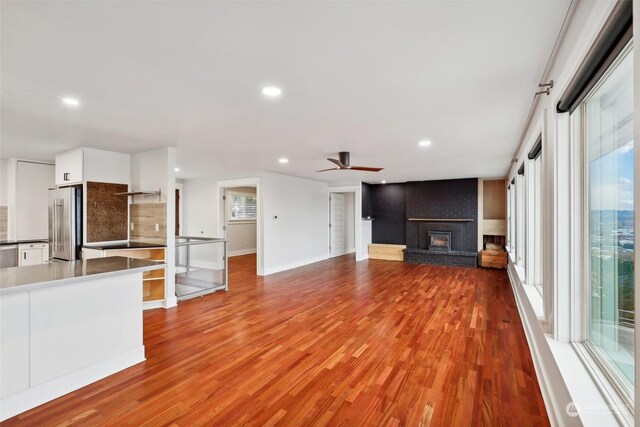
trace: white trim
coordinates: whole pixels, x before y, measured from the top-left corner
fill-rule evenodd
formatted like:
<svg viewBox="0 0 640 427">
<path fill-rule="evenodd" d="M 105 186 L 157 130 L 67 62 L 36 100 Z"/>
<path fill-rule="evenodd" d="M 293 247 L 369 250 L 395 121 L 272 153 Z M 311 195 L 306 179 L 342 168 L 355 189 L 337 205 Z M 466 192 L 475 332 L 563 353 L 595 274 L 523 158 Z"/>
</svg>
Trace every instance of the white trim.
<svg viewBox="0 0 640 427">
<path fill-rule="evenodd" d="M 256 231 L 256 274 L 261 276 L 266 274 L 264 270 L 264 256 L 263 227 L 264 221 L 262 209 L 261 181 L 259 177 L 249 178 L 227 180 L 222 180 L 217 182 L 217 199 L 218 207 L 217 230 L 219 236 L 226 236 L 224 230 L 226 215 L 225 204 L 221 202 L 226 189 L 240 187 L 256 187 L 257 208 Z"/>
<path fill-rule="evenodd" d="M 169 296 L 163 301 L 162 302 L 162 307 L 166 309 L 169 308 L 176 307 L 177 305 L 177 298 L 174 294 L 173 296 Z M 145 309 L 147 308 L 142 308 Z"/>
<path fill-rule="evenodd" d="M 144 345 L 140 347 L 118 355 L 109 359 L 76 371 L 64 376 L 0 399 L 0 422 L 76 390 L 144 361 Z"/>
<path fill-rule="evenodd" d="M 167 300 L 155 300 L 153 301 L 144 301 L 143 304 L 143 310 L 146 310 L 160 308 L 170 308 L 169 304 Z"/>
<path fill-rule="evenodd" d="M 579 417 L 570 417 L 565 409 L 573 400 L 563 379 L 562 374 L 551 351 L 536 314 L 528 299 L 525 291 L 512 262 L 509 261 L 507 270 L 513 292 L 531 354 L 534 367 L 550 422 L 552 426 L 582 426 Z"/>
<path fill-rule="evenodd" d="M 355 239 L 354 246 L 355 244 L 356 261 L 360 261 L 368 259 L 368 247 L 363 247 L 363 236 L 362 229 L 363 225 L 362 214 L 362 183 L 358 183 L 357 185 L 346 185 L 342 186 L 328 187 L 327 191 L 328 193 L 335 192 L 354 192 L 354 197 Z"/>
<path fill-rule="evenodd" d="M 227 255 L 229 257 L 241 256 L 244 255 L 253 254 L 257 253 L 257 248 L 252 248 L 254 249 L 247 249 L 232 251 L 228 252 Z"/>
<path fill-rule="evenodd" d="M 291 263 L 285 264 L 278 266 L 264 269 L 264 276 L 300 267 L 322 261 L 329 259 L 328 254 L 304 260 Z"/>
</svg>

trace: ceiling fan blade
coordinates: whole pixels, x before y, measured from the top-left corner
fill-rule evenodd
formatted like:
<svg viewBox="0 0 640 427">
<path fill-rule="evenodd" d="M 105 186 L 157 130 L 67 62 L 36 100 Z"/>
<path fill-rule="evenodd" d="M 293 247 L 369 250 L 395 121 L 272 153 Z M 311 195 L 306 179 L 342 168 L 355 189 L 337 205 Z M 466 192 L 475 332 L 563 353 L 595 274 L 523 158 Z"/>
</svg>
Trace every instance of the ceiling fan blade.
<svg viewBox="0 0 640 427">
<path fill-rule="evenodd" d="M 357 166 L 352 166 L 348 169 L 352 170 L 365 171 L 374 172 L 378 172 L 384 169 L 384 168 L 367 167 Z"/>
<path fill-rule="evenodd" d="M 336 170 L 340 170 L 343 168 L 339 168 L 340 167 L 336 168 L 333 168 L 325 169 L 317 171 L 315 172 L 322 172 Z"/>
<path fill-rule="evenodd" d="M 335 164 L 340 168 L 342 168 L 346 167 L 340 160 L 329 158 L 327 158 L 327 160 Z"/>
</svg>

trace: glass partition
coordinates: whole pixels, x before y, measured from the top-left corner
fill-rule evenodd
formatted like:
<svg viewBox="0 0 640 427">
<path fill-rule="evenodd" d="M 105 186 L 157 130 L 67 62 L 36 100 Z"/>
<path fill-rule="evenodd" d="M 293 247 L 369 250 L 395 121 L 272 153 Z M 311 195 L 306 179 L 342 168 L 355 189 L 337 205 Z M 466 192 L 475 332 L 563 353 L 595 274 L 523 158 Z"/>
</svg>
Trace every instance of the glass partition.
<svg viewBox="0 0 640 427">
<path fill-rule="evenodd" d="M 175 261 L 176 265 L 176 294 L 178 301 L 205 295 L 220 290 L 228 290 L 227 240 L 220 238 L 192 237 L 188 236 L 178 236 L 175 243 L 176 251 Z"/>
</svg>

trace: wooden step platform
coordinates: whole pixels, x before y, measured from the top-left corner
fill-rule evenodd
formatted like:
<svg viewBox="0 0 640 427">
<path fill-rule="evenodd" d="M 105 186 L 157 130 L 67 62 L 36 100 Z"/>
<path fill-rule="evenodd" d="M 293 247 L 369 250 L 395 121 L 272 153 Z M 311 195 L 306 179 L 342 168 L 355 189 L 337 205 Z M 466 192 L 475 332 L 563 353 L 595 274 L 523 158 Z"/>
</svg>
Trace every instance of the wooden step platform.
<svg viewBox="0 0 640 427">
<path fill-rule="evenodd" d="M 506 269 L 507 265 L 507 253 L 503 251 L 489 250 L 482 250 L 480 257 L 480 263 L 482 267 L 504 269 Z"/>
<path fill-rule="evenodd" d="M 406 245 L 386 244 L 381 244 L 373 243 L 368 245 L 368 254 L 369 259 L 374 259 L 394 261 L 404 261 L 404 256 L 403 251 L 406 247 Z"/>
</svg>

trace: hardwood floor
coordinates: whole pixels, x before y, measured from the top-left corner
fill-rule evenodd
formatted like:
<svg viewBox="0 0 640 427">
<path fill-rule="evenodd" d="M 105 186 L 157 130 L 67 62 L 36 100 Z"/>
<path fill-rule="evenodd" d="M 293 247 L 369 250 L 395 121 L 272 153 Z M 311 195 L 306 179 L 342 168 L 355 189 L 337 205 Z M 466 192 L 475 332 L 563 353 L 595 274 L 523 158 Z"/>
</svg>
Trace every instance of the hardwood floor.
<svg viewBox="0 0 640 427">
<path fill-rule="evenodd" d="M 147 361 L 7 421 L 2 425 L 133 425 L 279 425 L 408 426 L 549 425 L 527 345 L 505 271 L 419 265 L 373 260 L 356 263 L 350 255 L 262 278 L 255 276 L 255 255 L 230 258 L 230 290 L 183 302 L 176 309 L 148 311 L 143 315 Z"/>
</svg>

